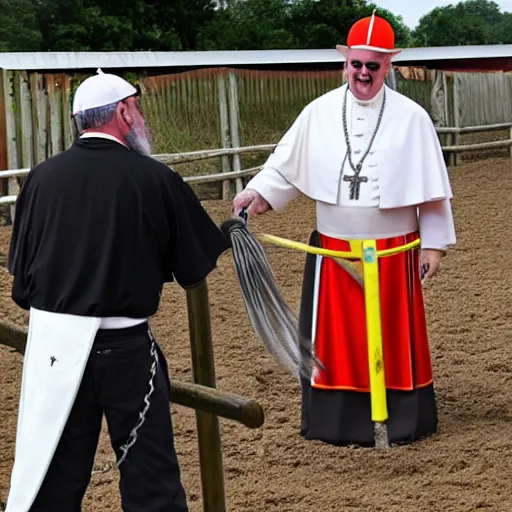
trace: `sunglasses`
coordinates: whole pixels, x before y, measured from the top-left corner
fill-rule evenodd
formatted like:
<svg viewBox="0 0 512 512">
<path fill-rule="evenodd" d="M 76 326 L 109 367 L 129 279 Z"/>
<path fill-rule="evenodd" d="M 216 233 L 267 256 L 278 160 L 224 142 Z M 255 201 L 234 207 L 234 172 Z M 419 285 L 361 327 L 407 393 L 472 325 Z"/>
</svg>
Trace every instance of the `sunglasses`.
<svg viewBox="0 0 512 512">
<path fill-rule="evenodd" d="M 364 63 L 358 60 L 352 60 L 351 62 L 351 66 L 356 69 L 360 69 L 364 66 L 370 71 L 374 72 L 379 70 L 381 66 L 381 64 L 377 62 L 369 61 L 371 62 L 366 62 Z"/>
</svg>

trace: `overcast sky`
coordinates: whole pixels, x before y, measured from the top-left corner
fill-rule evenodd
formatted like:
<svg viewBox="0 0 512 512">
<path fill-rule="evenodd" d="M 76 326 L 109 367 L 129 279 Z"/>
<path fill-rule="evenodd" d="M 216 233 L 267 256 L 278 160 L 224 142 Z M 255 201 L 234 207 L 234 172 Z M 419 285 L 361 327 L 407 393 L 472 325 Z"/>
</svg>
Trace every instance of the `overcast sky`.
<svg viewBox="0 0 512 512">
<path fill-rule="evenodd" d="M 457 4 L 459 0 L 374 0 L 371 2 L 380 7 L 387 9 L 397 15 L 401 15 L 406 25 L 412 28 L 416 27 L 421 16 L 427 13 L 436 7 L 452 4 L 453 5 Z M 512 0 L 494 0 L 500 7 L 502 12 L 512 12 Z"/>
</svg>

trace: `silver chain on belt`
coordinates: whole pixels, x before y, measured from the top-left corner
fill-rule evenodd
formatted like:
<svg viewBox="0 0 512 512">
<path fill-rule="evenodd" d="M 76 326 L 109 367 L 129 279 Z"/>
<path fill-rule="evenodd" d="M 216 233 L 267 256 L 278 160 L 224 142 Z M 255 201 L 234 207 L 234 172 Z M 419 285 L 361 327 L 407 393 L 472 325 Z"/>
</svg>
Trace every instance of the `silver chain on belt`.
<svg viewBox="0 0 512 512">
<path fill-rule="evenodd" d="M 139 415 L 139 420 L 131 432 L 126 443 L 120 448 L 122 455 L 116 464 L 118 468 L 126 459 L 129 451 L 137 441 L 139 430 L 145 422 L 146 416 L 151 404 L 150 399 L 154 391 L 154 381 L 156 374 L 158 362 L 158 356 L 156 348 L 156 343 L 149 327 L 148 329 L 148 335 L 151 341 L 150 354 L 152 358 L 148 386 L 148 391 L 143 400 L 145 405 Z"/>
</svg>

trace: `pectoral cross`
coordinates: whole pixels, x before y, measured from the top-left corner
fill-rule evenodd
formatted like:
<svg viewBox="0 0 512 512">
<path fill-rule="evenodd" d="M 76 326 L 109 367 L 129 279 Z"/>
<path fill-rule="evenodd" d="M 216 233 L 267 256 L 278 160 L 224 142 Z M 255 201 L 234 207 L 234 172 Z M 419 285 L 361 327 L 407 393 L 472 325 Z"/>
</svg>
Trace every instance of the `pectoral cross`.
<svg viewBox="0 0 512 512">
<path fill-rule="evenodd" d="M 360 187 L 362 183 L 368 182 L 368 177 L 364 176 L 360 176 L 361 168 L 359 164 L 354 171 L 354 176 L 344 176 L 343 179 L 346 182 L 351 182 L 349 187 L 350 192 L 349 199 L 352 200 L 359 200 L 360 191 Z"/>
</svg>

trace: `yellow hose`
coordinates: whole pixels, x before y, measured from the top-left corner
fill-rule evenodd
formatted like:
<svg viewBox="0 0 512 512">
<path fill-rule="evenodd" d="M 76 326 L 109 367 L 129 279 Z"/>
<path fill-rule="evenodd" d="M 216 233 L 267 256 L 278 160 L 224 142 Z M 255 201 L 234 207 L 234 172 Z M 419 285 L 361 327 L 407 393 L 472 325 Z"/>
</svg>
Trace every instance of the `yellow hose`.
<svg viewBox="0 0 512 512">
<path fill-rule="evenodd" d="M 361 250 L 353 251 L 338 251 L 317 247 L 268 234 L 257 234 L 256 236 L 260 241 L 285 248 L 303 251 L 308 253 L 330 257 L 346 259 L 362 259 L 362 248 L 364 241 L 361 241 Z M 394 248 L 377 251 L 377 257 L 385 257 L 412 249 L 420 245 L 420 239 L 418 238 L 417 240 Z"/>
<path fill-rule="evenodd" d="M 363 267 L 366 320 L 369 367 L 372 422 L 384 423 L 388 418 L 383 352 L 381 320 L 379 272 L 378 259 L 375 240 L 366 240 L 362 242 L 363 250 Z"/>
</svg>

